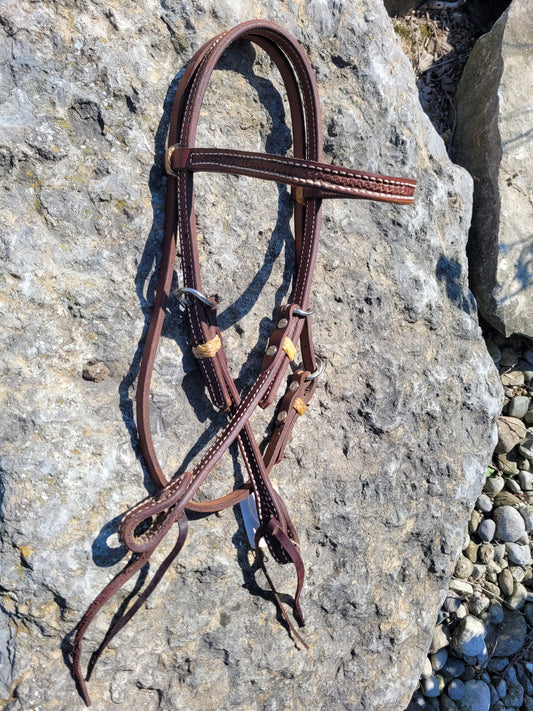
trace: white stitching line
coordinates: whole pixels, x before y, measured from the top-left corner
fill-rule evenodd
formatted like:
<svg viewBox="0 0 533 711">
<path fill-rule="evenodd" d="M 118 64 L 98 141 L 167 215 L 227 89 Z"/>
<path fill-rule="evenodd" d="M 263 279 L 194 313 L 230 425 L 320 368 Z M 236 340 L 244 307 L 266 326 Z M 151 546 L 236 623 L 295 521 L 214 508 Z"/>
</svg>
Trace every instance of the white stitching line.
<svg viewBox="0 0 533 711">
<path fill-rule="evenodd" d="M 388 193 L 381 191 L 362 188 L 358 187 L 344 186 L 340 184 L 332 183 L 326 183 L 322 181 L 305 178 L 298 176 L 293 176 L 288 173 L 280 173 L 272 171 L 268 171 L 268 175 L 281 178 L 290 178 L 297 184 L 304 184 L 325 189 L 333 192 L 336 190 L 358 194 L 363 194 L 379 196 L 396 195 L 393 193 Z M 245 166 L 246 170 L 262 175 L 266 172 L 258 168 L 254 168 L 249 166 Z M 231 169 L 238 169 L 244 167 L 241 166 L 225 163 L 223 167 Z M 206 161 L 202 163 L 196 163 L 196 165 L 212 165 L 218 167 L 221 165 L 211 161 Z M 410 199 L 410 195 L 398 194 L 399 198 Z"/>
<path fill-rule="evenodd" d="M 409 182 L 403 182 L 403 178 L 388 177 L 362 173 L 352 172 L 318 164 L 313 165 L 305 162 L 298 162 L 289 158 L 281 158 L 275 155 L 264 157 L 259 154 L 245 155 L 235 153 L 203 152 L 199 154 L 193 151 L 202 149 L 193 149 L 189 159 L 191 164 L 196 166 L 213 165 L 220 167 L 221 163 L 216 162 L 216 158 L 233 158 L 244 161 L 254 161 L 271 162 L 286 166 L 292 166 L 298 168 L 304 168 L 355 179 L 409 188 L 414 190 L 415 186 Z M 257 171 L 262 169 L 247 165 L 241 166 L 230 165 L 224 162 L 223 167 L 240 168 Z M 293 176 L 287 172 L 288 176 L 300 180 L 309 180 L 298 176 Z M 270 174 L 279 176 L 280 173 L 264 170 Z M 333 183 L 337 188 L 340 184 Z M 211 156 L 211 160 L 204 159 Z"/>
</svg>

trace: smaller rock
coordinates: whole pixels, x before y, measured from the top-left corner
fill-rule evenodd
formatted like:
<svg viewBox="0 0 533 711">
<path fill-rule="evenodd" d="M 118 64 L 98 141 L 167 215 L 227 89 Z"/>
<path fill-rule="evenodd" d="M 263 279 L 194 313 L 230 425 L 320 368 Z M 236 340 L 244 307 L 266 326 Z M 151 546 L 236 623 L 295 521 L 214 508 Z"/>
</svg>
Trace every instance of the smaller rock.
<svg viewBox="0 0 533 711">
<path fill-rule="evenodd" d="M 505 485 L 508 490 L 514 495 L 519 496 L 522 494 L 521 488 L 518 480 L 514 477 L 505 479 Z M 522 463 L 528 460 L 522 460 L 519 469 L 523 468 Z M 518 467 L 518 462 L 517 465 Z"/>
<path fill-rule="evenodd" d="M 93 382 L 100 382 L 104 380 L 109 375 L 110 371 L 103 362 L 88 361 L 83 368 L 82 372 L 82 376 L 85 380 Z"/>
<path fill-rule="evenodd" d="M 523 354 L 522 356 L 524 359 L 525 360 L 532 365 L 533 365 L 533 350 L 526 350 Z"/>
<path fill-rule="evenodd" d="M 498 698 L 503 699 L 505 698 L 507 691 L 507 685 L 505 679 L 501 678 L 501 679 L 495 681 L 495 684 L 494 684 L 496 692 L 498 696 Z"/>
<path fill-rule="evenodd" d="M 520 470 L 519 473 L 518 478 L 522 491 L 533 491 L 533 472 L 525 470 Z"/>
<path fill-rule="evenodd" d="M 509 506 L 500 506 L 494 510 L 494 521 L 496 526 L 495 535 L 498 540 L 504 542 L 515 542 L 525 531 L 525 527 L 524 520 L 516 508 Z"/>
<path fill-rule="evenodd" d="M 437 652 L 441 649 L 445 647 L 449 644 L 450 634 L 447 627 L 443 625 L 438 625 L 435 629 L 431 644 L 429 649 L 429 653 L 433 654 Z"/>
<path fill-rule="evenodd" d="M 514 580 L 510 571 L 507 567 L 499 574 L 498 578 L 498 582 L 502 595 L 506 596 L 510 596 L 512 594 L 514 587 Z"/>
<path fill-rule="evenodd" d="M 501 381 L 503 386 L 512 387 L 524 385 L 525 380 L 523 372 L 521 370 L 515 369 L 501 375 Z"/>
<path fill-rule="evenodd" d="M 505 697 L 503 700 L 506 707 L 511 708 L 519 708 L 522 706 L 524 698 L 524 690 L 522 686 L 519 682 L 512 682 L 507 684 L 507 692 Z"/>
<path fill-rule="evenodd" d="M 420 684 L 422 692 L 426 698 L 433 698 L 438 697 L 440 692 L 439 687 L 438 681 L 435 676 L 430 676 L 422 679 Z"/>
<path fill-rule="evenodd" d="M 520 395 L 512 398 L 509 403 L 507 411 L 508 416 L 517 418 L 522 419 L 528 411 L 529 407 L 530 399 L 526 396 Z"/>
<path fill-rule="evenodd" d="M 511 564 L 522 566 L 526 566 L 531 564 L 531 554 L 529 545 L 521 545 L 517 543 L 509 542 L 506 545 L 506 551 L 509 562 Z"/>
<path fill-rule="evenodd" d="M 509 663 L 509 659 L 505 657 L 492 657 L 492 658 L 487 666 L 487 670 L 495 672 L 501 672 L 507 667 Z"/>
<path fill-rule="evenodd" d="M 513 477 L 517 475 L 519 471 L 517 464 L 516 458 L 513 451 L 506 454 L 497 454 L 497 460 L 498 466 L 502 473 L 508 476 Z"/>
<path fill-rule="evenodd" d="M 473 580 L 479 580 L 485 576 L 486 572 L 487 566 L 482 564 L 477 563 L 473 565 L 473 569 L 470 577 Z"/>
<path fill-rule="evenodd" d="M 422 678 L 428 678 L 433 675 L 433 671 L 431 663 L 429 657 L 426 657 L 423 670 L 421 674 Z"/>
<path fill-rule="evenodd" d="M 489 687 L 485 681 L 473 679 L 465 682 L 465 694 L 457 704 L 459 711 L 489 711 L 491 703 L 491 696 Z"/>
<path fill-rule="evenodd" d="M 457 705 L 455 703 L 447 694 L 442 694 L 439 698 L 439 702 L 440 706 L 439 711 L 458 711 Z"/>
<path fill-rule="evenodd" d="M 529 425 L 532 424 L 533 424 L 533 410 L 531 410 L 527 412 L 524 418 L 525 423 Z"/>
<path fill-rule="evenodd" d="M 505 566 L 503 565 L 505 558 L 505 544 L 498 544 L 494 546 L 494 560 L 498 565 Z"/>
<path fill-rule="evenodd" d="M 463 550 L 464 555 L 474 564 L 477 560 L 478 554 L 479 544 L 476 543 L 470 540 L 467 546 Z"/>
<path fill-rule="evenodd" d="M 464 697 L 465 693 L 465 687 L 464 682 L 459 679 L 453 679 L 449 684 L 447 690 L 448 695 L 452 700 L 459 701 Z"/>
<path fill-rule="evenodd" d="M 503 506 L 516 506 L 521 504 L 521 500 L 517 497 L 507 491 L 502 491 L 494 496 L 493 505 L 495 508 Z"/>
<path fill-rule="evenodd" d="M 524 615 L 516 611 L 504 608 L 504 618 L 501 624 L 497 627 L 489 627 L 485 639 L 488 649 L 496 649 L 495 653 L 500 657 L 508 657 L 514 654 L 523 647 L 527 634 L 527 624 Z M 495 655 L 490 662 L 490 668 L 500 672 L 506 665 L 498 669 L 495 665 L 497 657 Z M 507 678 L 509 681 L 509 674 Z"/>
<path fill-rule="evenodd" d="M 449 584 L 449 588 L 454 592 L 463 597 L 470 597 L 473 593 L 473 588 L 471 584 L 464 581 L 465 580 L 452 579 Z M 432 651 L 437 651 L 436 649 Z"/>
<path fill-rule="evenodd" d="M 524 585 L 520 583 L 515 582 L 513 591 L 511 595 L 508 600 L 509 604 L 513 606 L 515 609 L 520 610 L 524 607 L 528 596 L 528 592 Z"/>
<path fill-rule="evenodd" d="M 526 572 L 524 568 L 519 566 L 514 566 L 510 568 L 512 576 L 515 581 L 515 582 L 522 583 L 526 576 Z"/>
<path fill-rule="evenodd" d="M 463 619 L 459 623 L 455 629 L 452 638 L 452 646 L 455 652 L 464 656 L 476 656 L 486 650 L 485 643 L 485 638 L 486 630 L 482 621 L 473 615 L 469 614 Z"/>
<path fill-rule="evenodd" d="M 521 506 L 518 510 L 524 521 L 526 533 L 532 532 L 533 528 L 533 505 L 528 505 L 526 506 Z"/>
<path fill-rule="evenodd" d="M 494 475 L 487 478 L 484 485 L 483 490 L 486 494 L 493 495 L 498 493 L 503 490 L 504 486 L 504 478 L 498 475 Z"/>
<path fill-rule="evenodd" d="M 496 453 L 505 454 L 509 452 L 518 444 L 522 442 L 526 434 L 526 428 L 521 419 L 511 416 L 500 416 L 497 420 L 498 441 L 495 450 Z"/>
<path fill-rule="evenodd" d="M 461 604 L 461 598 L 455 593 L 449 591 L 446 597 L 443 605 L 444 609 L 448 612 L 453 613 L 457 611 Z"/>
<path fill-rule="evenodd" d="M 454 655 L 449 655 L 447 661 L 445 665 L 441 671 L 441 673 L 445 681 L 461 677 L 465 670 L 465 666 L 463 662 Z"/>
<path fill-rule="evenodd" d="M 461 579 L 465 580 L 469 578 L 473 571 L 474 565 L 469 559 L 462 555 L 458 558 L 454 571 L 454 576 Z"/>
<path fill-rule="evenodd" d="M 470 534 L 474 534 L 483 518 L 482 514 L 477 510 L 474 509 L 471 514 L 470 519 L 468 525 L 468 529 Z"/>
<path fill-rule="evenodd" d="M 485 542 L 480 545 L 478 552 L 478 558 L 479 562 L 483 564 L 487 564 L 494 559 L 494 548 L 491 543 Z"/>
<path fill-rule="evenodd" d="M 431 660 L 430 660 L 432 671 L 435 673 L 440 671 L 445 664 L 447 660 L 448 656 L 448 648 L 442 648 L 437 652 L 431 655 Z"/>
<path fill-rule="evenodd" d="M 533 461 L 533 431 L 530 429 L 528 429 L 524 441 L 520 444 L 518 449 L 519 453 L 529 461 Z"/>
<path fill-rule="evenodd" d="M 496 523 L 491 519 L 485 519 L 478 525 L 477 533 L 480 539 L 485 542 L 491 542 L 494 537 L 496 529 Z"/>
<path fill-rule="evenodd" d="M 484 594 L 479 596 L 473 595 L 468 601 L 468 607 L 470 612 L 478 617 L 480 617 L 485 610 L 489 607 L 490 601 Z"/>
<path fill-rule="evenodd" d="M 476 508 L 480 511 L 484 513 L 489 513 L 492 509 L 492 502 L 488 495 L 482 492 L 479 496 L 476 502 Z"/>
</svg>

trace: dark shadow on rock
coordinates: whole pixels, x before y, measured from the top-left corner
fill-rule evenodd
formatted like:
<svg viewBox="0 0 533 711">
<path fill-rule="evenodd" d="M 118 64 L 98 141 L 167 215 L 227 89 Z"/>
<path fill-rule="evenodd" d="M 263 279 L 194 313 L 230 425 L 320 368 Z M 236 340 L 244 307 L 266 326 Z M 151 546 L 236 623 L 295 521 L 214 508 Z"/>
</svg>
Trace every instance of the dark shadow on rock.
<svg viewBox="0 0 533 711">
<path fill-rule="evenodd" d="M 458 262 L 450 260 L 441 254 L 437 264 L 436 271 L 437 280 L 444 284 L 447 296 L 449 300 L 466 313 L 470 315 L 476 314 L 477 308 L 473 294 L 469 291 L 465 289 L 462 283 L 462 266 Z"/>
</svg>

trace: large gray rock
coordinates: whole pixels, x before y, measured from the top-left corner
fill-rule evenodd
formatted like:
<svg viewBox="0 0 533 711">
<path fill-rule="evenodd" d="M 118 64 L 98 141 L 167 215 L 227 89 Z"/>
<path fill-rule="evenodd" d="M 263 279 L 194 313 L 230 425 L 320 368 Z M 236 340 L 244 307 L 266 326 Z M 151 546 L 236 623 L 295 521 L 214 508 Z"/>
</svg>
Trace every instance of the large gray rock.
<svg viewBox="0 0 533 711">
<path fill-rule="evenodd" d="M 149 314 L 161 236 L 164 184 L 160 164 L 175 78 L 193 52 L 215 32 L 258 14 L 279 22 L 306 44 L 319 79 L 327 160 L 420 179 L 414 208 L 338 200 L 324 203 L 324 229 L 313 292 L 314 332 L 327 371 L 314 401 L 297 428 L 276 477 L 300 534 L 307 575 L 303 601 L 310 651 L 297 651 L 278 621 L 263 578 L 251 564 L 239 511 L 192 521 L 187 546 L 150 602 L 105 653 L 90 685 L 95 709 L 264 709 L 309 707 L 396 711 L 406 706 L 419 678 L 439 607 L 463 540 L 469 512 L 480 491 L 494 443 L 494 419 L 500 410 L 500 386 L 480 334 L 474 302 L 467 288 L 465 242 L 470 213 L 471 178 L 449 162 L 443 145 L 419 107 L 413 75 L 397 44 L 381 2 L 281 2 L 99 2 L 60 3 L 5 0 L 0 11 L 1 62 L 0 111 L 4 209 L 2 243 L 2 416 L 0 429 L 3 499 L 0 649 L 3 655 L 1 693 L 9 711 L 80 708 L 67 665 L 71 631 L 92 598 L 127 561 L 116 537 L 118 516 L 145 495 L 147 484 L 138 457 L 132 413 L 142 334 Z M 220 320 L 231 365 L 242 389 L 248 387 L 257 371 L 274 307 L 289 291 L 286 267 L 291 255 L 290 202 L 285 189 L 244 178 L 199 175 L 197 205 L 206 292 L 221 294 Z M 262 54 L 243 44 L 230 53 L 211 86 L 199 133 L 199 144 L 285 151 L 291 142 L 278 82 Z M 174 302 L 156 363 L 152 402 L 156 447 L 168 476 L 197 456 L 224 419 L 209 406 Z M 239 475 L 228 456 L 203 492 L 226 491 Z M 117 599 L 91 630 L 86 651 L 94 649 L 118 605 Z M 280 590 L 293 591 L 293 571 L 279 570 Z M 264 431 L 268 415 L 253 420 L 260 439 Z"/>
<path fill-rule="evenodd" d="M 528 0 L 514 0 L 488 34 L 478 40 L 468 60 L 457 91 L 457 122 L 455 134 L 456 160 L 474 176 L 474 204 L 471 233 L 468 249 L 472 287 L 482 314 L 491 324 L 507 336 L 517 332 L 533 337 L 533 231 L 533 168 L 531 157 L 533 149 L 532 117 L 533 107 L 533 15 Z"/>
</svg>

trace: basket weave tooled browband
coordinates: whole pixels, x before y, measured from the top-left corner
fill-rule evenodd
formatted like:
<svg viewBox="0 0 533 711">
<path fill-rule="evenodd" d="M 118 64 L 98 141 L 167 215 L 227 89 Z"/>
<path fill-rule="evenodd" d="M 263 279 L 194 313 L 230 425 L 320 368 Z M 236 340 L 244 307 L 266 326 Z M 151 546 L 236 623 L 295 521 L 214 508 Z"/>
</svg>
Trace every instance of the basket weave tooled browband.
<svg viewBox="0 0 533 711">
<path fill-rule="evenodd" d="M 322 164 L 321 118 L 316 83 L 309 61 L 296 41 L 284 29 L 265 21 L 249 21 L 219 35 L 202 46 L 188 64 L 179 85 L 172 112 L 165 163 L 168 176 L 165 234 L 158 286 L 140 368 L 137 395 L 137 427 L 144 460 L 158 491 L 126 512 L 119 527 L 120 540 L 133 553 L 128 564 L 95 599 L 77 626 L 73 652 L 73 673 L 86 704 L 90 704 L 86 683 L 102 651 L 147 599 L 184 544 L 187 533 L 187 511 L 212 512 L 237 504 L 253 494 L 258 520 L 255 542 L 259 559 L 292 635 L 305 645 L 291 623 L 268 576 L 258 542 L 263 538 L 276 562 L 294 564 L 297 576 L 293 615 L 299 626 L 305 625 L 299 601 L 304 575 L 297 535 L 286 508 L 269 478 L 272 467 L 282 459 L 284 449 L 296 420 L 303 414 L 316 388 L 321 365 L 314 352 L 310 323 L 309 296 L 318 243 L 322 198 L 360 198 L 404 204 L 412 203 L 416 181 Z M 246 175 L 291 185 L 294 204 L 295 270 L 289 303 L 279 307 L 258 378 L 242 399 L 228 370 L 221 334 L 216 321 L 216 300 L 202 294 L 193 200 L 193 175 L 196 170 Z M 170 293 L 178 235 L 183 274 L 181 298 L 186 310 L 194 352 L 214 405 L 228 413 L 228 421 L 191 471 L 169 481 L 162 470 L 154 449 L 149 422 L 149 399 L 151 375 Z M 222 54 L 236 39 L 250 40 L 264 49 L 280 71 L 288 97 L 292 124 L 294 157 L 237 151 L 195 147 L 196 129 L 203 99 L 211 75 Z M 111 627 L 89 662 L 85 681 L 81 671 L 82 640 L 97 611 L 147 562 L 156 547 L 174 524 L 178 526 L 178 540 L 144 591 Z M 236 439 L 249 475 L 249 483 L 218 499 L 199 503 L 192 499 L 218 461 Z M 279 404 L 273 433 L 263 455 L 260 451 L 249 421 L 256 407 L 265 408 L 273 402 L 293 360 L 300 345 L 302 365 L 291 369 L 286 390 Z"/>
</svg>

